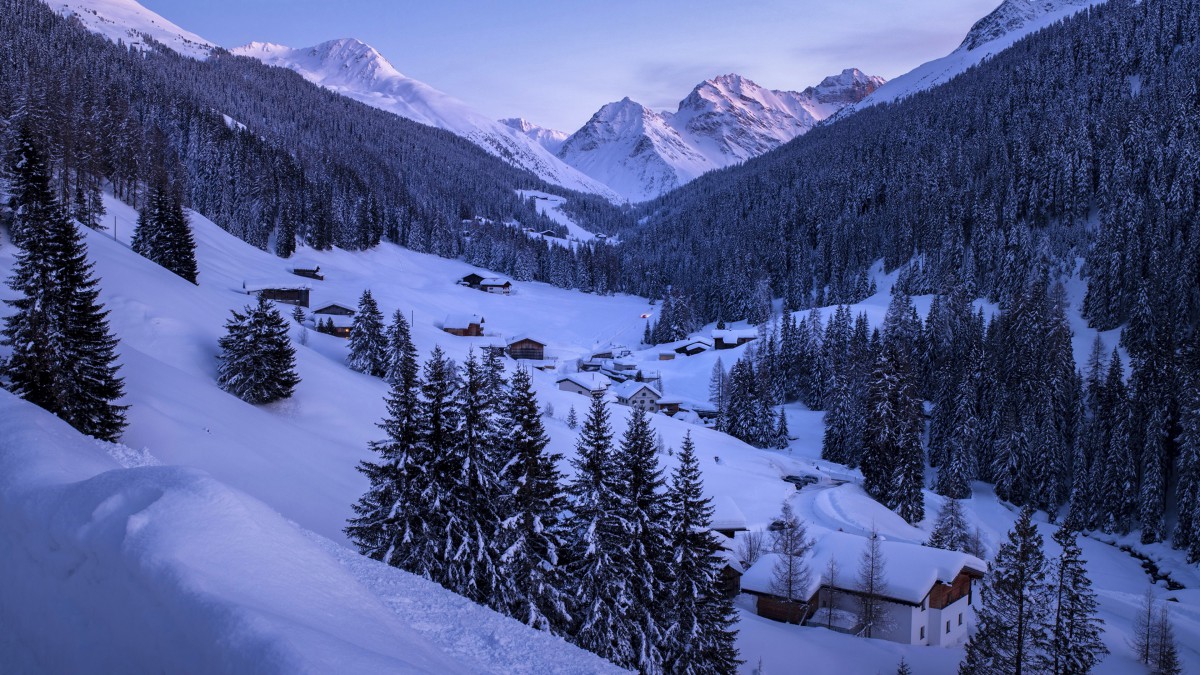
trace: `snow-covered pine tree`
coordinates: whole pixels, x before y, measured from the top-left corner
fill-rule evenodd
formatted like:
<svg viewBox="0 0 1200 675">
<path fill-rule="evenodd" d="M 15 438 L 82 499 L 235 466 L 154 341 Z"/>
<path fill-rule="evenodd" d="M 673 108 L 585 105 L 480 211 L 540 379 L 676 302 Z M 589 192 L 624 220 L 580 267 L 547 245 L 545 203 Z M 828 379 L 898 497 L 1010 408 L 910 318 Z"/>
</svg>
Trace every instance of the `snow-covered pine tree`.
<svg viewBox="0 0 1200 675">
<path fill-rule="evenodd" d="M 420 495 L 425 465 L 416 453 L 418 440 L 417 407 L 421 382 L 416 351 L 409 338 L 407 323 L 398 310 L 389 331 L 391 363 L 388 380 L 392 387 L 386 399 L 387 416 L 379 425 L 387 435 L 386 440 L 370 442 L 369 447 L 378 456 L 375 462 L 362 461 L 358 469 L 371 481 L 368 490 L 353 507 L 357 517 L 351 518 L 345 531 L 364 556 L 400 567 L 407 544 L 421 534 L 419 526 L 422 518 Z"/>
<path fill-rule="evenodd" d="M 543 427 L 536 397 L 528 370 L 521 368 L 514 373 L 504 404 L 503 422 L 507 430 L 502 445 L 507 456 L 500 478 L 506 492 L 500 512 L 503 518 L 496 546 L 501 553 L 497 605 L 507 614 L 537 629 L 564 635 L 569 628 L 568 599 L 566 593 L 564 572 L 561 566 L 565 561 L 565 536 L 563 519 L 566 506 L 566 498 L 557 465 L 562 455 L 547 451 L 549 439 Z"/>
<path fill-rule="evenodd" d="M 637 408 L 631 408 L 626 430 L 612 461 L 616 469 L 615 489 L 626 526 L 625 552 L 631 570 L 628 579 L 631 603 L 627 610 L 627 619 L 630 623 L 635 668 L 644 673 L 662 672 L 663 663 L 660 647 L 669 628 L 664 621 L 665 594 L 671 575 L 670 562 L 671 554 L 664 489 L 665 485 L 655 449 L 655 436 L 645 412 Z"/>
<path fill-rule="evenodd" d="M 1054 597 L 1054 611 L 1049 643 L 1051 674 L 1056 675 L 1071 675 L 1087 673 L 1109 652 L 1101 639 L 1103 621 L 1096 616 L 1098 605 L 1077 539 L 1078 533 L 1074 528 L 1075 518 L 1069 516 L 1052 537 L 1063 549 L 1052 570 L 1052 590 Z"/>
<path fill-rule="evenodd" d="M 947 498 L 943 504 L 926 545 L 946 550 L 967 552 L 969 548 L 970 532 L 961 503 L 957 499 Z"/>
<path fill-rule="evenodd" d="M 815 543 L 808 535 L 806 524 L 796 516 L 790 502 L 785 500 L 782 506 L 777 528 L 771 532 L 772 544 L 772 552 L 778 555 L 776 563 L 772 570 L 772 576 L 770 584 L 772 594 L 792 602 L 807 603 L 811 596 L 812 577 L 810 568 L 806 559 Z"/>
<path fill-rule="evenodd" d="M 630 580 L 632 572 L 625 548 L 628 527 L 622 511 L 622 500 L 617 492 L 617 477 L 613 461 L 612 433 L 606 404 L 599 398 L 593 398 L 576 444 L 575 475 L 567 487 L 570 497 L 568 582 L 574 593 L 572 613 L 575 618 L 570 637 L 572 642 L 621 666 L 634 667 L 637 663 L 637 655 L 632 648 L 634 629 L 627 613 L 633 602 Z"/>
<path fill-rule="evenodd" d="M 510 496 L 501 484 L 499 473 L 512 458 L 504 444 L 505 429 L 510 421 L 500 419 L 504 400 L 503 381 L 495 378 L 471 350 L 461 367 L 455 405 L 459 423 L 454 461 L 450 468 L 461 472 L 453 482 L 453 492 L 446 505 L 459 521 L 463 537 L 456 550 L 447 554 L 445 578 L 447 586 L 456 592 L 478 602 L 499 607 L 506 603 L 496 601 L 497 589 L 503 585 L 500 556 L 503 551 L 497 544 L 503 521 L 507 520 Z"/>
<path fill-rule="evenodd" d="M 777 449 L 787 449 L 790 442 L 790 435 L 788 427 L 786 413 L 784 407 L 780 406 L 773 436 L 774 438 L 772 446 Z"/>
<path fill-rule="evenodd" d="M 416 384 L 419 373 L 418 354 L 412 339 L 409 325 L 401 311 L 396 310 L 387 331 L 388 346 L 386 380 L 393 386 L 400 383 L 415 396 Z M 415 397 L 413 404 L 405 403 L 415 412 Z"/>
<path fill-rule="evenodd" d="M 951 410 L 949 423 L 944 444 L 944 459 L 939 468 L 933 489 L 939 494 L 953 500 L 971 497 L 970 481 L 975 478 L 976 449 L 978 436 L 977 393 L 972 379 L 968 377 L 960 381 L 950 401 Z"/>
<path fill-rule="evenodd" d="M 218 340 L 222 351 L 218 356 L 218 385 L 224 390 L 252 404 L 267 403 L 289 397 L 300 380 L 295 370 L 295 352 L 290 342 L 286 320 L 269 300 L 260 295 L 255 305 L 245 307 L 243 314 L 232 310 L 232 317 L 226 324 L 226 334 Z"/>
<path fill-rule="evenodd" d="M 1194 364 L 1186 371 L 1180 407 L 1180 432 L 1177 438 L 1178 455 L 1177 466 L 1178 481 L 1177 490 L 1177 521 L 1173 536 L 1173 545 L 1187 552 L 1187 562 L 1194 564 L 1200 561 L 1200 364 Z M 1200 360 L 1200 346 L 1192 345 L 1185 357 L 1190 360 Z"/>
<path fill-rule="evenodd" d="M 173 185 L 159 155 L 159 164 L 152 168 L 148 189 L 131 241 L 132 250 L 193 284 L 197 283 L 197 264 L 195 256 L 195 243 L 188 220 L 182 205 L 182 197 L 177 187 Z"/>
<path fill-rule="evenodd" d="M 464 506 L 458 498 L 464 478 L 464 457 L 461 438 L 462 412 L 458 404 L 459 391 L 462 385 L 456 366 L 439 347 L 435 347 L 422 369 L 420 394 L 417 405 L 417 444 L 409 458 L 409 469 L 415 470 L 419 492 L 413 512 L 419 520 L 414 529 L 414 535 L 402 553 L 402 568 L 430 579 L 448 588 L 462 587 L 463 581 L 456 558 L 463 553 L 463 543 L 467 535 Z"/>
<path fill-rule="evenodd" d="M 347 365 L 355 371 L 378 377 L 387 375 L 389 363 L 389 341 L 384 332 L 383 316 L 368 288 L 361 294 L 358 310 L 354 317 L 349 337 Z"/>
<path fill-rule="evenodd" d="M 1027 674 L 1049 672 L 1049 661 L 1052 596 L 1047 579 L 1048 572 L 1042 538 L 1033 522 L 1033 507 L 1026 506 L 1022 511 L 1006 542 L 1001 545 L 981 589 L 976 632 L 969 638 L 965 659 L 960 668 L 960 675 Z"/>
<path fill-rule="evenodd" d="M 821 459 L 853 467 L 857 466 L 862 450 L 863 430 L 864 420 L 858 418 L 859 407 L 855 403 L 851 386 L 845 377 L 835 376 L 830 388 L 830 405 L 824 416 L 824 427 Z"/>
<path fill-rule="evenodd" d="M 859 565 L 856 600 L 858 605 L 858 614 L 859 622 L 862 627 L 860 635 L 870 638 L 877 631 L 883 631 L 889 628 L 889 615 L 883 598 L 886 588 L 886 561 L 881 548 L 881 542 L 878 529 L 872 525 Z"/>
<path fill-rule="evenodd" d="M 869 392 L 869 409 L 866 421 L 862 462 L 865 490 L 873 497 L 911 523 L 916 523 L 924 517 L 923 495 L 925 459 L 921 443 L 922 405 L 909 374 L 905 342 L 898 340 L 885 340 L 885 346 L 876 364 Z"/>
<path fill-rule="evenodd" d="M 575 407 L 573 404 L 569 409 L 566 422 L 569 429 L 574 430 L 578 427 L 578 415 Z"/>
<path fill-rule="evenodd" d="M 1111 432 L 1104 462 L 1104 471 L 1100 498 L 1103 502 L 1101 528 L 1104 532 L 1125 534 L 1130 531 L 1136 508 L 1137 483 L 1135 467 L 1130 448 L 1130 414 L 1124 381 L 1122 361 L 1118 352 L 1115 348 L 1109 362 L 1109 369 L 1106 381 L 1104 414 L 1111 420 Z"/>
<path fill-rule="evenodd" d="M 912 675 L 912 671 L 911 668 L 904 658 L 905 657 L 901 657 L 897 667 L 897 675 Z"/>
<path fill-rule="evenodd" d="M 703 496 L 703 485 L 694 443 L 689 432 L 683 440 L 679 454 L 679 465 L 673 473 L 666 497 L 669 526 L 672 576 L 663 596 L 663 602 L 668 608 L 663 617 L 670 628 L 662 649 L 665 672 L 680 675 L 733 674 L 740 663 L 735 643 L 736 614 L 731 601 L 720 589 L 720 572 L 724 564 L 719 554 L 721 548 L 716 535 L 710 530 L 713 511 L 711 500 Z"/>
<path fill-rule="evenodd" d="M 11 232 L 20 249 L 7 284 L 20 296 L 5 302 L 15 311 L 4 319 L 2 344 L 13 349 L 3 369 L 7 390 L 53 413 L 84 434 L 115 442 L 126 425 L 125 406 L 114 404 L 123 394 L 122 379 L 117 375 L 116 340 L 110 333 L 105 311 L 98 301 L 98 281 L 93 274 L 81 233 L 67 215 L 51 188 L 51 176 L 45 155 L 27 117 L 18 122 L 17 146 L 12 174 L 12 204 L 16 211 Z"/>
</svg>

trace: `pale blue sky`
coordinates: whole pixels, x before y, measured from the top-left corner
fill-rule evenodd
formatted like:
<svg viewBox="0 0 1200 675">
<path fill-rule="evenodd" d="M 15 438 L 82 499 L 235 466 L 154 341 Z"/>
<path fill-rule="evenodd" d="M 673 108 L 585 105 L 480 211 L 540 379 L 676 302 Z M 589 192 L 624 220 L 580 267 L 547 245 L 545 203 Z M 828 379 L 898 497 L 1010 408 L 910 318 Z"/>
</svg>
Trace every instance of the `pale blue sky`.
<svg viewBox="0 0 1200 675">
<path fill-rule="evenodd" d="M 973 23 L 996 7 L 1001 0 L 610 0 L 599 4 L 566 0 L 435 0 L 423 2 L 376 0 L 141 0 L 145 6 L 187 29 L 228 48 L 258 39 L 303 48 L 333 38 L 356 37 L 375 46 L 398 70 L 453 95 L 493 118 L 521 116 L 541 125 L 573 132 L 603 104 L 627 96 L 656 109 L 674 109 L 690 89 L 705 78 L 734 71 L 772 89 L 801 89 L 849 66 L 890 78 L 955 49 Z"/>
</svg>

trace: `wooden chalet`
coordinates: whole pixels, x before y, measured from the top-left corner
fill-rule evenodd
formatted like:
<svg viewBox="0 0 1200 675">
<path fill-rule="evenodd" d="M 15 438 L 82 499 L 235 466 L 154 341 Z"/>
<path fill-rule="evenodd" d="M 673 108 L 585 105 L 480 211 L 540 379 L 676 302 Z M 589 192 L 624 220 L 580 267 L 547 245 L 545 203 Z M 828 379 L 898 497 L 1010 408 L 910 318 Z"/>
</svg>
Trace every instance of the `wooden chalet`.
<svg viewBox="0 0 1200 675">
<path fill-rule="evenodd" d="M 478 289 L 480 284 L 484 279 L 482 275 L 475 273 L 470 273 L 460 279 L 457 283 L 464 286 L 475 289 Z"/>
<path fill-rule="evenodd" d="M 507 295 L 511 294 L 512 284 L 511 280 L 500 278 L 486 278 L 481 280 L 478 286 L 479 290 L 490 293 Z"/>
<path fill-rule="evenodd" d="M 597 373 L 582 372 L 569 374 L 559 378 L 556 382 L 560 390 L 587 396 L 600 397 L 606 393 L 612 383 L 607 377 Z"/>
<path fill-rule="evenodd" d="M 320 267 L 318 266 L 312 269 L 300 268 L 293 268 L 292 273 L 297 276 L 318 280 L 324 280 L 324 276 L 320 271 Z"/>
<path fill-rule="evenodd" d="M 453 314 L 446 317 L 442 327 L 443 331 L 457 336 L 470 337 L 476 337 L 484 335 L 483 326 L 485 321 L 482 316 L 470 314 Z"/>
<path fill-rule="evenodd" d="M 515 360 L 527 360 L 540 361 L 544 360 L 545 344 L 528 336 L 523 335 L 512 338 L 508 341 L 506 349 L 509 356 Z"/>
<path fill-rule="evenodd" d="M 662 395 L 658 389 L 646 382 L 628 381 L 618 385 L 615 390 L 619 403 L 651 413 L 657 412 L 659 408 L 658 402 Z"/>
<path fill-rule="evenodd" d="M 750 328 L 748 329 L 732 329 L 714 330 L 712 333 L 712 340 L 714 348 L 718 350 L 729 349 L 740 346 L 757 339 L 758 335 L 757 329 Z"/>
<path fill-rule="evenodd" d="M 887 618 L 871 637 L 912 645 L 956 646 L 964 643 L 975 620 L 974 588 L 987 571 L 986 563 L 965 553 L 943 550 L 905 542 L 881 540 L 880 548 L 887 565 L 887 576 L 878 596 Z M 864 627 L 857 623 L 857 599 L 862 593 L 851 573 L 832 584 L 815 574 L 808 589 L 800 589 L 798 597 L 790 600 L 779 596 L 773 582 L 775 565 L 779 562 L 780 554 L 770 553 L 764 555 L 747 570 L 742 578 L 742 591 L 757 596 L 757 610 L 760 615 L 777 620 L 803 623 L 819 613 L 810 623 L 853 634 L 859 634 Z M 810 570 L 824 570 L 832 559 L 842 569 L 855 569 L 868 542 L 863 536 L 838 531 L 826 533 L 816 541 L 806 562 Z"/>
<path fill-rule="evenodd" d="M 312 311 L 310 317 L 318 331 L 339 337 L 345 338 L 349 337 L 357 310 L 346 304 L 335 302 L 328 302 L 319 305 Z"/>
<path fill-rule="evenodd" d="M 310 287 L 307 283 L 263 281 L 243 281 L 243 291 L 249 295 L 256 295 L 272 301 L 295 305 L 307 308 L 310 302 Z"/>
<path fill-rule="evenodd" d="M 674 349 L 675 353 L 686 356 L 692 356 L 709 350 L 713 348 L 713 340 L 706 338 L 695 338 L 679 346 Z"/>
</svg>

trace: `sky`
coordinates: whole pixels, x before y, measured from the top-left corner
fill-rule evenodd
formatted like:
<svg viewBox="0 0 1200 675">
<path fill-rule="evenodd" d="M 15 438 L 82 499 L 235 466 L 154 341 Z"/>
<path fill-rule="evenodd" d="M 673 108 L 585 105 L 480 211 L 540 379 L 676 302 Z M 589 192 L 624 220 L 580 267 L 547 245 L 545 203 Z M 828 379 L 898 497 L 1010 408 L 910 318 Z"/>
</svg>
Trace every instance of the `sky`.
<svg viewBox="0 0 1200 675">
<path fill-rule="evenodd" d="M 450 94 L 492 118 L 523 117 L 539 125 L 571 132 L 581 127 L 601 105 L 627 97 L 655 109 L 672 110 L 701 80 L 735 72 L 771 89 L 800 90 L 850 66 L 889 79 L 954 50 L 974 22 L 994 9 L 1001 0 L 614 0 L 586 3 L 575 0 L 340 0 L 141 0 L 142 4 L 184 28 L 227 48 L 259 40 L 303 48 L 334 38 L 355 37 L 374 46 L 402 73 Z"/>
</svg>

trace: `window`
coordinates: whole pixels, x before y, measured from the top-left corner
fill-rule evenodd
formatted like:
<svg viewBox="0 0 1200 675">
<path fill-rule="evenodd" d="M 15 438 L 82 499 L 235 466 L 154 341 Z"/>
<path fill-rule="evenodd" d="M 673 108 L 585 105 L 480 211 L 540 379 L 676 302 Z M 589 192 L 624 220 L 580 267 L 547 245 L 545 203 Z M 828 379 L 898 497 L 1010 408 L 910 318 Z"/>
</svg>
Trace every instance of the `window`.
<svg viewBox="0 0 1200 675">
<path fill-rule="evenodd" d="M 962 613 L 959 613 L 957 618 L 958 624 L 960 627 L 963 623 L 963 617 Z"/>
<path fill-rule="evenodd" d="M 923 626 L 921 627 L 920 628 L 920 639 L 925 639 L 925 627 Z"/>
<path fill-rule="evenodd" d="M 948 619 L 946 622 L 946 634 L 950 633 L 951 627 L 951 623 Z"/>
</svg>

